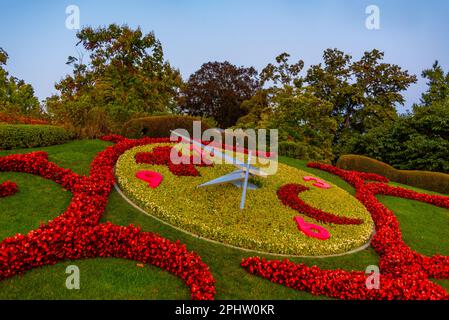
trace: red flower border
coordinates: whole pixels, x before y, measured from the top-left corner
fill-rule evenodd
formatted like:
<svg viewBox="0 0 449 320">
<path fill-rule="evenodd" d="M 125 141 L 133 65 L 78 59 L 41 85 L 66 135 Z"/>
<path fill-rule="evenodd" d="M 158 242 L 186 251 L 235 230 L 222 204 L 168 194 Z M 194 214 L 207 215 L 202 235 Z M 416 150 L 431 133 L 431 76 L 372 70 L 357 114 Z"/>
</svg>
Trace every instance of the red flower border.
<svg viewBox="0 0 449 320">
<path fill-rule="evenodd" d="M 129 140 L 119 136 L 107 136 L 104 140 L 116 142 L 116 145 L 108 147 L 97 155 L 91 165 L 89 176 L 80 176 L 68 169 L 64 169 L 49 161 L 46 152 L 37 152 L 0 157 L 0 171 L 20 172 L 38 175 L 56 182 L 73 194 L 70 204 L 64 213 L 36 230 L 31 231 L 26 235 L 19 234 L 13 237 L 7 238 L 0 242 L 0 280 L 19 274 L 36 267 L 55 264 L 59 261 L 98 257 L 114 257 L 128 259 L 150 264 L 168 271 L 184 280 L 190 290 L 192 299 L 213 299 L 215 294 L 214 279 L 207 266 L 196 253 L 190 252 L 179 241 L 173 242 L 150 232 L 143 232 L 137 227 L 131 225 L 127 227 L 117 226 L 110 223 L 99 224 L 99 220 L 105 209 L 108 201 L 108 196 L 115 182 L 113 168 L 120 155 L 127 150 L 136 146 L 170 141 L 166 139 L 155 139 L 145 138 L 137 140 Z"/>
<path fill-rule="evenodd" d="M 284 205 L 289 207 L 299 212 L 320 222 L 327 223 L 331 223 L 341 225 L 359 225 L 363 223 L 363 220 L 359 219 L 350 218 L 337 216 L 333 214 L 311 207 L 298 197 L 298 194 L 305 191 L 310 190 L 309 188 L 300 184 L 288 184 L 280 187 L 277 193 L 278 197 Z"/>
<path fill-rule="evenodd" d="M 376 195 L 380 194 L 416 200 L 449 209 L 449 197 L 424 194 L 398 187 L 393 187 L 386 184 L 387 179 L 377 175 L 344 170 L 328 165 L 316 163 L 308 163 L 309 167 L 323 170 L 340 177 L 355 187 L 357 199 L 363 204 L 371 214 L 376 228 L 376 233 L 372 240 L 371 245 L 379 255 L 380 259 L 379 267 L 381 272 L 379 289 L 368 289 L 366 285 L 367 275 L 360 271 L 330 270 L 323 270 L 317 267 L 308 267 L 303 264 L 296 264 L 287 260 L 282 261 L 274 260 L 270 261 L 256 257 L 247 258 L 242 260 L 241 266 L 251 273 L 267 279 L 273 282 L 317 295 L 325 295 L 331 297 L 345 299 L 449 299 L 449 294 L 440 286 L 430 281 L 429 278 L 449 279 L 449 257 L 438 255 L 427 257 L 415 252 L 403 241 L 398 222 L 393 212 L 376 199 Z M 376 183 L 366 181 L 377 181 Z"/>
<path fill-rule="evenodd" d="M 199 176 L 200 174 L 195 166 L 205 167 L 206 166 L 212 166 L 207 164 L 200 158 L 198 160 L 199 164 L 195 164 L 195 156 L 191 155 L 190 158 L 186 156 L 181 156 L 181 164 L 174 164 L 170 158 L 172 146 L 163 146 L 161 147 L 156 147 L 150 152 L 140 152 L 135 155 L 136 163 L 141 164 L 166 165 L 173 174 L 179 176 Z"/>
<path fill-rule="evenodd" d="M 13 195 L 18 192 L 18 187 L 16 183 L 9 181 L 7 181 L 0 184 L 0 198 L 9 196 Z"/>
</svg>

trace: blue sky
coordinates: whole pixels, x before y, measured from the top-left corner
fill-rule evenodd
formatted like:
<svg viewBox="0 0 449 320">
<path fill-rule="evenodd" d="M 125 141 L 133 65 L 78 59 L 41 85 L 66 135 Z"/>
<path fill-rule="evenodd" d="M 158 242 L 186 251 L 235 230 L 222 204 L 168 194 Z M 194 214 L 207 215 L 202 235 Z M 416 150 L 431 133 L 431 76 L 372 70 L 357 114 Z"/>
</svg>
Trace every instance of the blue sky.
<svg viewBox="0 0 449 320">
<path fill-rule="evenodd" d="M 431 66 L 437 59 L 449 71 L 449 0 L 410 1 L 404 0 L 316 0 L 312 1 L 274 0 L 141 0 L 116 1 L 96 0 L 85 1 L 79 0 L 62 1 L 52 0 L 0 0 L 0 45 L 11 55 L 7 68 L 13 75 L 25 80 L 33 85 L 39 98 L 43 99 L 56 91 L 53 84 L 72 70 L 65 63 L 69 55 L 77 55 L 75 48 L 75 31 L 65 28 L 66 7 L 73 4 L 80 8 L 81 25 L 99 26 L 116 23 L 142 27 L 143 31 L 154 31 L 163 44 L 166 57 L 186 78 L 205 62 L 227 60 L 238 65 L 253 66 L 260 70 L 278 54 L 285 51 L 290 53 L 293 59 L 304 59 L 306 66 L 320 62 L 323 50 L 327 48 L 338 48 L 358 58 L 364 51 L 377 48 L 385 52 L 385 61 L 399 65 L 420 77 L 421 71 Z M 380 8 L 381 30 L 369 30 L 365 28 L 365 7 L 373 4 Z M 407 105 L 399 111 L 404 111 L 419 99 L 421 93 L 425 88 L 425 81 L 420 78 L 419 83 L 411 87 L 406 93 Z"/>
</svg>

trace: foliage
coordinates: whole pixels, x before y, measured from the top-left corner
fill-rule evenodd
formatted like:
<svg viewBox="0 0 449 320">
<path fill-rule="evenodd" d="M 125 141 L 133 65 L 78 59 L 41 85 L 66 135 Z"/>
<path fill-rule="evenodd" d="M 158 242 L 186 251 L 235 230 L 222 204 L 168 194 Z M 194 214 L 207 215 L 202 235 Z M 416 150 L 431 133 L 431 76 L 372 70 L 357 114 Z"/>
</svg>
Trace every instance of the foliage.
<svg viewBox="0 0 449 320">
<path fill-rule="evenodd" d="M 289 64 L 290 54 L 284 52 L 275 58 L 276 64 L 274 65 L 270 63 L 261 71 L 260 77 L 262 86 L 270 82 L 272 86 L 270 88 L 271 91 L 281 90 L 285 90 L 289 87 L 290 88 L 300 88 L 302 85 L 302 79 L 298 76 L 304 67 L 304 61 L 300 60 L 293 64 Z"/>
<path fill-rule="evenodd" d="M 235 166 L 222 164 L 211 167 L 196 167 L 200 174 L 199 176 L 176 176 L 166 165 L 136 164 L 136 154 L 146 154 L 163 145 L 157 144 L 138 147 L 124 153 L 117 162 L 116 170 L 117 180 L 122 191 L 134 202 L 151 215 L 177 227 L 203 237 L 243 248 L 275 253 L 313 256 L 340 253 L 359 247 L 367 242 L 372 232 L 372 225 L 369 215 L 351 195 L 335 186 L 328 190 L 311 187 L 310 191 L 302 193 L 300 198 L 313 207 L 337 215 L 364 220 L 362 225 L 349 225 L 323 224 L 333 236 L 326 242 L 308 237 L 299 232 L 292 218 L 299 212 L 282 205 L 276 192 L 283 184 L 294 183 L 308 185 L 302 178 L 310 174 L 300 170 L 280 164 L 276 174 L 265 179 L 259 179 L 262 188 L 248 192 L 245 211 L 240 211 L 238 204 L 241 194 L 241 190 L 231 185 L 223 185 L 212 189 L 196 188 L 197 185 L 235 170 Z M 136 178 L 136 171 L 147 170 L 162 173 L 164 181 L 155 189 L 150 189 L 146 183 Z M 304 216 L 308 222 L 317 223 L 313 218 Z"/>
<path fill-rule="evenodd" d="M 37 124 L 44 125 L 49 124 L 47 120 L 30 117 L 25 116 L 21 115 L 11 114 L 1 113 L 0 111 L 0 124 Z"/>
<path fill-rule="evenodd" d="M 8 59 L 8 54 L 0 46 L 0 112 L 15 115 L 24 115 L 36 117 L 40 116 L 42 114 L 39 101 L 35 96 L 33 87 L 29 84 L 26 84 L 24 81 L 10 75 L 4 68 Z"/>
<path fill-rule="evenodd" d="M 449 175 L 441 173 L 435 172 L 411 170 L 398 170 L 385 163 L 379 161 L 368 157 L 355 155 L 345 155 L 340 157 L 337 163 L 337 167 L 347 170 L 351 170 L 376 173 L 386 177 L 392 181 L 423 189 L 442 193 L 449 194 Z"/>
<path fill-rule="evenodd" d="M 239 118 L 235 126 L 239 128 L 246 129 L 252 128 L 254 129 L 267 128 L 268 124 L 267 123 L 272 114 L 269 100 L 270 96 L 269 90 L 259 89 L 250 99 L 243 101 L 240 107 L 245 115 Z"/>
<path fill-rule="evenodd" d="M 73 138 L 73 134 L 60 127 L 45 125 L 0 125 L 0 149 L 23 148 L 27 148 L 47 146 L 64 143 Z"/>
<path fill-rule="evenodd" d="M 140 138 L 145 136 L 150 137 L 170 137 L 171 130 L 182 129 L 186 129 L 193 136 L 193 121 L 201 121 L 201 131 L 209 129 L 209 125 L 201 120 L 201 118 L 188 116 L 170 115 L 165 116 L 156 116 L 133 119 L 125 123 L 122 130 L 123 135 L 128 138 Z"/>
<path fill-rule="evenodd" d="M 290 140 L 307 147 L 306 159 L 315 160 L 330 160 L 333 158 L 332 145 L 336 127 L 336 121 L 329 116 L 332 106 L 330 103 L 319 99 L 309 94 L 306 93 L 284 98 L 279 98 L 277 107 L 268 121 L 269 128 L 276 128 L 279 130 L 280 140 L 285 141 Z"/>
<path fill-rule="evenodd" d="M 116 132 L 120 131 L 122 124 L 131 118 L 150 114 L 171 112 L 175 106 L 175 97 L 182 81 L 178 71 L 172 68 L 164 58 L 162 46 L 153 33 L 143 34 L 139 27 L 134 30 L 125 25 L 121 26 L 112 24 L 107 27 L 102 27 L 95 29 L 88 27 L 83 29 L 77 33 L 78 42 L 89 55 L 89 61 L 85 64 L 82 58 L 69 57 L 67 64 L 73 65 L 73 74 L 65 77 L 55 86 L 60 95 L 48 98 L 46 102 L 48 112 L 54 119 L 71 127 L 81 136 L 94 137 L 110 132 Z"/>
<path fill-rule="evenodd" d="M 329 161 L 333 158 L 332 147 L 337 124 L 336 120 L 331 117 L 333 107 L 332 104 L 311 94 L 303 85 L 303 80 L 299 75 L 305 64 L 302 60 L 292 64 L 289 63 L 290 54 L 284 53 L 276 57 L 276 64 L 270 64 L 261 71 L 261 83 L 271 87 L 261 89 L 250 99 L 243 102 L 241 107 L 249 114 L 239 119 L 237 126 L 243 128 L 270 128 L 279 130 L 280 146 L 281 152 L 289 152 L 293 157 L 303 156 L 304 159 Z"/>
<path fill-rule="evenodd" d="M 280 156 L 285 156 L 290 158 L 299 159 L 307 159 L 309 158 L 307 145 L 302 144 L 292 141 L 281 141 L 278 146 L 279 148 L 279 152 L 278 152 Z"/>
<path fill-rule="evenodd" d="M 243 101 L 251 98 L 259 87 L 256 70 L 253 68 L 238 67 L 226 61 L 224 62 L 209 62 L 202 65 L 200 69 L 190 76 L 181 93 L 180 104 L 181 112 L 188 113 L 189 115 L 211 117 L 215 119 L 220 127 L 225 128 L 235 125 L 237 121 L 240 117 L 245 115 L 244 110 L 239 107 Z"/>
<path fill-rule="evenodd" d="M 449 99 L 449 71 L 446 75 L 442 68 L 436 60 L 431 69 L 427 69 L 422 72 L 422 77 L 428 80 L 427 84 L 428 86 L 428 90 L 422 94 L 421 103 L 425 106 L 431 106 L 437 103 L 443 103 Z"/>
<path fill-rule="evenodd" d="M 367 52 L 357 61 L 353 61 L 351 56 L 336 49 L 328 49 L 323 54 L 324 64 L 315 65 L 310 67 L 304 80 L 313 94 L 318 97 L 329 102 L 333 105 L 332 116 L 336 118 L 338 123 L 336 139 L 336 143 L 344 131 L 364 133 L 373 128 L 395 120 L 397 116 L 395 105 L 404 103 L 405 99 L 402 94 L 411 84 L 416 82 L 416 77 L 403 70 L 398 66 L 382 62 L 385 53 L 375 50 Z"/>
<path fill-rule="evenodd" d="M 398 169 L 409 170 L 421 170 L 445 172 L 449 172 L 449 101 L 446 103 L 435 103 L 431 106 L 415 106 L 413 114 L 406 115 L 399 118 L 393 123 L 380 126 L 371 130 L 365 135 L 354 136 L 352 140 L 346 142 L 346 149 L 342 152 L 348 154 L 348 153 L 365 155 L 387 163 Z"/>
<path fill-rule="evenodd" d="M 398 169 L 421 170 L 449 172 L 449 102 L 448 77 L 436 61 L 432 68 L 424 71 L 422 76 L 428 79 L 428 89 L 422 96 L 420 105 L 414 105 L 412 113 L 400 117 L 393 123 L 387 123 L 372 129 L 365 134 L 357 134 L 350 137 L 346 136 L 342 145 L 345 145 L 336 153 L 343 154 L 359 154 L 368 156 L 387 163 Z M 416 182 L 413 178 L 413 183 L 422 183 Z"/>
<path fill-rule="evenodd" d="M 241 105 L 249 114 L 240 118 L 237 125 L 244 128 L 256 128 L 265 127 L 281 129 L 281 141 L 291 140 L 315 148 L 314 156 L 309 159 L 322 160 L 330 160 L 345 150 L 346 142 L 353 140 L 355 136 L 366 133 L 371 129 L 394 121 L 397 117 L 395 105 L 404 103 L 403 91 L 416 81 L 416 77 L 410 75 L 398 66 L 382 62 L 384 54 L 376 49 L 365 53 L 359 61 L 353 61 L 351 56 L 336 49 L 328 49 L 323 54 L 324 63 L 311 66 L 304 77 L 300 75 L 305 63 L 301 60 L 293 64 L 289 64 L 289 54 L 284 53 L 276 57 L 276 64 L 269 64 L 260 74 L 261 82 L 269 88 L 263 88 L 254 96 Z"/>
<path fill-rule="evenodd" d="M 276 64 L 269 63 L 260 73 L 260 83 L 262 87 L 249 99 L 242 103 L 241 108 L 246 115 L 238 119 L 237 126 L 241 128 L 266 128 L 270 125 L 268 122 L 271 118 L 281 99 L 296 96 L 300 93 L 303 80 L 299 75 L 304 66 L 302 59 L 295 63 L 291 64 L 289 62 L 290 55 L 287 53 L 283 53 L 275 58 Z"/>
</svg>

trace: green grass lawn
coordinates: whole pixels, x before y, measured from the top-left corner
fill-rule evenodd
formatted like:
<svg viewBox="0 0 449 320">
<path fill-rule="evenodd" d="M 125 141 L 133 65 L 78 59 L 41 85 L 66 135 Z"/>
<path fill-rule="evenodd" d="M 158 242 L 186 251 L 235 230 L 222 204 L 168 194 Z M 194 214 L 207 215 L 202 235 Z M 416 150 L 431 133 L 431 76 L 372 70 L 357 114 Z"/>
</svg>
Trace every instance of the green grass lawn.
<svg viewBox="0 0 449 320">
<path fill-rule="evenodd" d="M 182 281 L 168 273 L 154 267 L 146 266 L 142 268 L 132 261 L 108 258 L 104 259 L 99 258 L 80 261 L 68 261 L 34 270 L 0 282 L 0 299 L 189 299 L 189 291 Z M 209 266 L 216 281 L 217 299 L 324 299 L 303 292 L 299 292 L 267 281 L 247 273 L 239 265 L 242 258 L 251 256 L 250 253 L 201 240 L 185 234 L 161 223 L 128 205 L 115 190 L 110 194 L 108 206 L 102 220 L 125 226 L 131 224 L 140 225 L 144 231 L 154 232 L 172 240 L 179 240 L 187 245 L 188 249 L 197 252 Z M 29 175 L 16 173 L 0 173 L 0 183 L 9 179 L 18 183 L 21 192 L 11 197 L 0 199 L 0 239 L 18 232 L 24 233 L 35 228 L 41 223 L 53 218 L 63 212 L 70 200 L 70 193 L 64 192 L 53 182 Z M 427 255 L 438 253 L 449 255 L 449 215 L 447 210 L 414 201 L 389 197 L 378 198 L 397 214 L 406 241 L 414 250 Z M 90 163 L 96 154 L 110 144 L 97 140 L 80 140 L 61 145 L 37 149 L 48 151 L 50 160 L 63 167 L 67 167 L 80 174 L 87 174 Z M 361 252 L 343 257 L 320 259 L 292 259 L 290 260 L 331 269 L 340 268 L 348 270 L 356 269 L 363 270 L 369 265 L 378 264 L 378 258 L 374 251 L 370 248 Z M 317 175 L 333 183 L 354 194 L 352 187 L 337 177 L 321 171 L 307 168 L 305 161 L 295 160 L 281 157 L 282 162 Z M 66 277 L 65 268 L 72 263 L 80 268 L 81 290 L 68 290 L 65 286 Z M 13 153 L 31 152 L 31 148 L 27 150 L 0 151 L 0 156 Z M 449 290 L 449 280 L 440 280 L 439 283 Z"/>
</svg>

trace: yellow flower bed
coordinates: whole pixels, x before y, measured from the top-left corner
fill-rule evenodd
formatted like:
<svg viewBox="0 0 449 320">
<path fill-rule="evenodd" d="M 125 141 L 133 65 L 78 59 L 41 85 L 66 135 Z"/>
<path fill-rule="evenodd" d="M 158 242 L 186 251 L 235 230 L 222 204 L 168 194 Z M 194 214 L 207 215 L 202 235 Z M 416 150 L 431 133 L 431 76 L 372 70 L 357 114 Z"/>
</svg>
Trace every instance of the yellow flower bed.
<svg viewBox="0 0 449 320">
<path fill-rule="evenodd" d="M 373 223 L 370 215 L 364 207 L 350 194 L 334 185 L 329 189 L 320 189 L 312 186 L 313 182 L 304 182 L 303 177 L 311 174 L 280 163 L 276 174 L 265 179 L 258 179 L 262 187 L 257 190 L 249 190 L 247 194 L 246 206 L 244 210 L 239 209 L 241 190 L 230 184 L 200 188 L 195 187 L 200 184 L 236 170 L 233 165 L 216 165 L 212 167 L 196 167 L 202 176 L 196 177 L 182 177 L 173 175 L 166 166 L 136 164 L 134 157 L 138 152 L 150 152 L 154 147 L 168 144 L 153 144 L 134 148 L 124 153 L 117 162 L 116 173 L 118 184 L 122 191 L 134 202 L 149 213 L 175 226 L 200 236 L 234 246 L 277 254 L 285 254 L 309 256 L 328 255 L 342 253 L 358 248 L 368 242 L 373 230 Z M 311 206 L 339 216 L 363 219 L 362 225 L 333 225 L 320 223 L 283 205 L 276 195 L 278 188 L 289 183 L 296 183 L 308 186 L 311 190 L 300 193 L 299 197 Z M 296 224 L 292 219 L 296 216 L 302 216 L 305 221 L 325 227 L 331 234 L 331 238 L 325 241 L 308 237 L 298 230 Z M 155 189 L 149 188 L 147 183 L 135 177 L 136 171 L 149 170 L 161 173 L 164 178 L 161 184 Z"/>
</svg>

